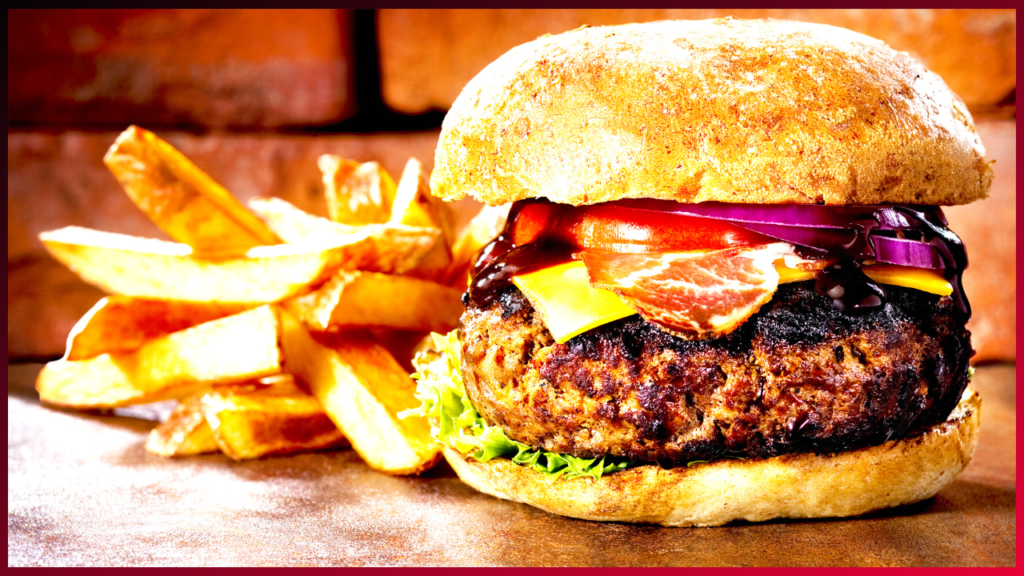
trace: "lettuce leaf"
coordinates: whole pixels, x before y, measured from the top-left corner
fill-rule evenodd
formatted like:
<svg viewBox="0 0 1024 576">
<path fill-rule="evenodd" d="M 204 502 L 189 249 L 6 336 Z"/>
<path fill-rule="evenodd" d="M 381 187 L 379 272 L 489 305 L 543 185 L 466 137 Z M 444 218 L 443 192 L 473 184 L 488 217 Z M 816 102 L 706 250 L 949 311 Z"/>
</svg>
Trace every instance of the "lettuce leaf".
<svg viewBox="0 0 1024 576">
<path fill-rule="evenodd" d="M 628 460 L 607 456 L 587 459 L 535 449 L 525 444 L 509 439 L 500 427 L 488 425 L 480 416 L 467 397 L 459 368 L 459 344 L 455 330 L 446 335 L 432 334 L 437 354 L 421 354 L 414 362 L 418 372 L 412 375 L 417 381 L 416 397 L 421 401 L 420 407 L 405 411 L 399 416 L 416 415 L 427 417 L 432 426 L 431 432 L 434 440 L 484 463 L 495 458 L 508 458 L 518 465 L 530 468 L 551 478 L 589 478 L 600 479 L 602 475 L 621 471 L 629 465 Z"/>
</svg>

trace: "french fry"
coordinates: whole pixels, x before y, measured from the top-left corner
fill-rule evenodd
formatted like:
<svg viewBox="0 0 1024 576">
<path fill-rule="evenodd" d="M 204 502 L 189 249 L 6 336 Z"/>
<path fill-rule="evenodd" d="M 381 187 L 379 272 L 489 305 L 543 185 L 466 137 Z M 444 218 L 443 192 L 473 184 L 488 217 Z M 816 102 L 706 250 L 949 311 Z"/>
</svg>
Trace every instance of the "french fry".
<svg viewBox="0 0 1024 576">
<path fill-rule="evenodd" d="M 453 255 L 447 276 L 447 281 L 450 285 L 463 288 L 469 285 L 469 271 L 475 260 L 477 253 L 500 233 L 505 225 L 510 204 L 492 207 L 486 205 L 466 226 L 460 233 L 453 246 L 452 251 Z"/>
<path fill-rule="evenodd" d="M 86 281 L 108 292 L 143 298 L 245 305 L 254 305 L 277 301 L 304 290 L 310 285 L 323 281 L 339 269 L 372 269 L 386 271 L 404 268 L 411 257 L 387 251 L 403 242 L 389 242 L 391 237 L 375 237 L 371 229 L 327 245 L 309 243 L 260 246 L 249 250 L 244 256 L 215 260 L 193 258 L 187 245 L 75 227 L 69 227 L 40 234 L 40 239 L 51 255 Z M 422 234 L 411 238 L 402 238 L 417 246 L 416 242 L 427 243 Z"/>
<path fill-rule="evenodd" d="M 254 246 L 275 244 L 279 241 L 266 225 L 225 189 L 192 163 L 189 159 L 153 133 L 135 126 L 131 126 L 120 135 L 104 157 L 104 161 L 129 196 L 150 219 L 174 239 L 192 247 L 196 256 L 211 257 L 241 254 Z"/>
<path fill-rule="evenodd" d="M 422 164 L 415 158 L 410 158 L 405 167 L 398 183 L 389 221 L 393 223 L 413 226 L 439 228 L 442 232 L 445 242 L 450 246 L 454 240 L 453 217 L 448 204 L 432 195 L 427 184 Z"/>
<path fill-rule="evenodd" d="M 433 465 L 440 457 L 439 446 L 431 439 L 429 423 L 422 417 L 398 418 L 398 413 L 418 405 L 414 396 L 415 384 L 394 358 L 365 331 L 325 335 L 323 343 L 316 341 L 297 319 L 282 310 L 282 345 L 288 370 L 306 383 L 367 465 L 376 470 L 391 474 L 418 474 Z"/>
<path fill-rule="evenodd" d="M 165 422 L 152 429 L 146 441 L 145 448 L 148 452 L 165 457 L 175 457 L 188 456 L 219 452 L 219 448 L 211 428 L 208 424 L 204 415 L 202 401 L 203 393 L 197 393 L 181 401 Z"/>
<path fill-rule="evenodd" d="M 390 223 L 441 229 L 443 242 L 436 243 L 415 268 L 408 272 L 409 275 L 429 280 L 444 280 L 452 259 L 451 247 L 454 240 L 453 216 L 449 207 L 446 203 L 431 195 L 424 176 L 422 164 L 416 158 L 409 158 L 398 184 L 390 218 Z"/>
<path fill-rule="evenodd" d="M 235 305 L 153 300 L 116 295 L 103 298 L 78 321 L 69 334 L 64 360 L 81 360 L 94 357 L 104 353 L 118 354 L 135 350 L 149 340 L 243 311 L 243 307 Z"/>
<path fill-rule="evenodd" d="M 390 176 L 377 162 L 360 163 L 329 154 L 324 154 L 318 160 L 318 166 L 322 172 L 329 217 L 336 223 L 355 225 L 386 222 L 389 217 L 391 204 L 395 196 L 395 185 Z"/>
<path fill-rule="evenodd" d="M 348 442 L 315 397 L 297 386 L 291 375 L 279 375 L 261 379 L 259 383 L 216 387 L 202 397 L 203 414 L 211 429 L 215 443 L 228 457 L 239 461 L 270 455 L 276 455 L 347 446 Z"/>
<path fill-rule="evenodd" d="M 221 451 L 235 460 L 347 445 L 348 441 L 372 468 L 392 474 L 419 474 L 442 457 L 424 418 L 398 419 L 398 414 L 418 405 L 414 383 L 387 347 L 406 359 L 421 332 L 451 330 L 461 312 L 460 291 L 435 281 L 447 279 L 452 259 L 452 214 L 447 206 L 430 196 L 420 162 L 411 158 L 398 187 L 377 162 L 362 164 L 326 154 L 318 163 L 323 172 L 330 220 L 310 215 L 279 199 L 253 199 L 246 208 L 177 150 L 148 131 L 132 126 L 119 136 L 103 160 L 136 204 L 177 242 L 169 242 L 74 227 L 39 234 L 50 254 L 86 281 L 114 294 L 99 301 L 74 327 L 63 359 L 46 364 L 35 382 L 41 401 L 48 405 L 87 409 L 111 408 L 170 399 L 182 399 L 170 418 L 150 432 L 146 450 L 168 457 Z M 288 309 L 316 328 L 363 327 L 355 331 L 312 334 Z M 281 369 L 286 365 L 311 386 L 312 395 Z"/>
<path fill-rule="evenodd" d="M 364 249 L 364 258 L 355 266 L 346 269 L 354 268 L 382 272 L 402 273 L 416 266 L 440 238 L 441 232 L 436 228 L 414 227 L 398 224 L 370 224 L 358 226 L 341 224 L 309 214 L 278 198 L 253 198 L 248 204 L 285 241 L 290 243 L 337 244 L 354 237 L 367 237 L 367 245 Z"/>
<path fill-rule="evenodd" d="M 357 271 L 340 271 L 317 290 L 285 300 L 282 305 L 305 324 L 316 330 L 322 331 L 339 326 L 372 326 L 406 330 L 447 332 L 456 326 L 463 309 L 460 291 L 437 283 L 410 277 Z"/>
<path fill-rule="evenodd" d="M 78 408 L 110 408 L 188 396 L 215 383 L 238 382 L 280 372 L 282 359 L 278 343 L 279 322 L 276 311 L 268 306 L 262 306 L 248 311 L 209 322 L 148 341 L 135 351 L 123 354 L 104 354 L 90 359 L 74 361 L 60 360 L 46 364 L 36 380 L 36 387 L 42 401 L 48 404 Z"/>
</svg>

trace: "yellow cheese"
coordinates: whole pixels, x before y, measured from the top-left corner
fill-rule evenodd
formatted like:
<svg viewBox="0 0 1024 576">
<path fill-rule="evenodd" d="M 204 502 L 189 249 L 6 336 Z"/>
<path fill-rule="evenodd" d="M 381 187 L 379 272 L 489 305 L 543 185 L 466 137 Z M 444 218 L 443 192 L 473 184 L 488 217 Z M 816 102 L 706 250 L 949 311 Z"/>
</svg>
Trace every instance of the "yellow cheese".
<svg viewBox="0 0 1024 576">
<path fill-rule="evenodd" d="M 915 289 L 943 296 L 951 295 L 953 286 L 939 273 L 929 269 L 883 264 L 864 265 L 861 270 L 870 278 L 876 282 Z M 775 262 L 775 267 L 780 276 L 779 284 L 815 279 L 820 271 L 813 270 L 808 271 L 788 268 L 781 259 Z"/>
<path fill-rule="evenodd" d="M 558 343 L 563 343 L 577 335 L 607 323 L 632 315 L 637 312 L 614 292 L 591 286 L 584 263 L 580 261 L 573 261 L 520 275 L 513 278 L 513 282 L 531 302 Z"/>
<path fill-rule="evenodd" d="M 780 259 L 774 262 L 774 266 L 779 274 L 779 284 L 815 279 L 819 271 L 811 270 L 802 270 L 791 268 L 785 265 L 784 260 Z"/>
<path fill-rule="evenodd" d="M 943 276 L 934 270 L 886 264 L 876 264 L 872 265 L 866 265 L 861 268 L 864 273 L 875 282 L 916 289 L 943 296 L 949 296 L 953 291 L 952 286 Z"/>
<path fill-rule="evenodd" d="M 580 261 L 572 261 L 513 277 L 513 282 L 524 294 L 539 313 L 557 342 L 562 344 L 575 336 L 600 326 L 637 313 L 623 299 L 613 292 L 591 286 L 584 263 Z M 938 273 L 932 270 L 881 264 L 862 266 L 865 274 L 874 281 L 885 284 L 907 287 L 945 296 L 952 293 L 952 286 Z M 804 271 L 787 267 L 781 259 L 774 264 L 780 275 L 779 284 L 814 279 L 819 271 Z"/>
</svg>

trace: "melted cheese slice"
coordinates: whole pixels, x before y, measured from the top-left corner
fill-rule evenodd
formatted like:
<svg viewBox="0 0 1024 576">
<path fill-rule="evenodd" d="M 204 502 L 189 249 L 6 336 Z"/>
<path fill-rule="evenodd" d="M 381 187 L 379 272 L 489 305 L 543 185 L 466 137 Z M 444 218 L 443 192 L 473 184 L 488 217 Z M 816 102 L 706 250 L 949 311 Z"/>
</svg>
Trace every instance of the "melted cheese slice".
<svg viewBox="0 0 1024 576">
<path fill-rule="evenodd" d="M 773 263 L 780 277 L 778 283 L 780 284 L 810 280 L 817 277 L 818 270 L 803 270 L 787 267 L 782 258 Z"/>
<path fill-rule="evenodd" d="M 951 284 L 940 274 L 934 270 L 886 264 L 865 265 L 860 269 L 875 282 L 915 289 L 943 296 L 952 294 L 953 289 Z"/>
<path fill-rule="evenodd" d="M 564 343 L 572 337 L 607 323 L 632 315 L 637 312 L 613 291 L 592 287 L 583 261 L 572 261 L 513 277 L 513 282 L 531 302 L 558 343 Z"/>
<path fill-rule="evenodd" d="M 614 292 L 591 286 L 585 265 L 580 261 L 573 261 L 534 271 L 514 277 L 513 282 L 524 294 L 539 313 L 557 343 L 564 343 L 575 336 L 613 321 L 636 314 L 635 310 Z M 861 267 L 865 274 L 873 280 L 880 283 L 912 288 L 944 296 L 952 293 L 952 286 L 938 273 L 930 270 L 890 265 L 877 264 Z M 814 279 L 819 271 L 806 271 L 787 267 L 781 259 L 776 261 L 775 266 L 780 275 L 779 284 Z"/>
</svg>

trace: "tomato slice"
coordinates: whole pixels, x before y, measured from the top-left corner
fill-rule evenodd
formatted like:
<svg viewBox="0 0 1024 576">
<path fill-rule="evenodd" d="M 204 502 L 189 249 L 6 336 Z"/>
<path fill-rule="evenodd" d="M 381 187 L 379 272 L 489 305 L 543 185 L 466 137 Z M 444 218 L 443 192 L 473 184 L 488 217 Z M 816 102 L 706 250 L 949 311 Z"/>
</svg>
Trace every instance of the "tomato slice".
<svg viewBox="0 0 1024 576">
<path fill-rule="evenodd" d="M 513 243 L 517 246 L 540 240 L 547 240 L 569 245 L 579 250 L 593 250 L 629 254 L 641 254 L 706 250 L 719 250 L 727 248 L 756 246 L 772 243 L 773 239 L 720 220 L 623 207 L 610 204 L 576 207 L 537 202 L 523 205 L 515 217 L 512 233 Z"/>
<path fill-rule="evenodd" d="M 571 230 L 578 247 L 589 250 L 599 250 L 620 253 L 650 253 L 710 250 L 761 245 L 773 242 L 770 238 L 723 221 L 662 212 L 631 209 L 608 205 L 597 205 L 589 208 Z"/>
<path fill-rule="evenodd" d="M 513 208 L 514 212 L 509 216 L 514 219 L 512 226 L 511 242 L 517 247 L 537 241 L 542 235 L 549 236 L 557 230 L 557 214 L 579 209 L 571 206 L 561 206 L 548 202 L 530 202 Z"/>
</svg>

